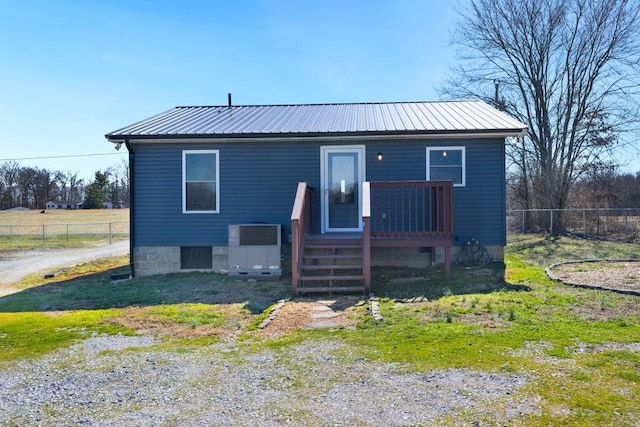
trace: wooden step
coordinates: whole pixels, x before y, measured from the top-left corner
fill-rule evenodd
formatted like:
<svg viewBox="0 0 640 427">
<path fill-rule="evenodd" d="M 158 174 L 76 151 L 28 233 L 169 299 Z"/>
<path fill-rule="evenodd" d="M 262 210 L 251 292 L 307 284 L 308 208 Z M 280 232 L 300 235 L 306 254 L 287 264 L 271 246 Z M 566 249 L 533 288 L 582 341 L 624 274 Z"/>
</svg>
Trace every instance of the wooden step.
<svg viewBox="0 0 640 427">
<path fill-rule="evenodd" d="M 344 238 L 323 236 L 324 237 L 308 237 L 303 247 L 302 262 L 298 279 L 301 284 L 305 283 L 295 291 L 301 293 L 315 292 L 320 293 L 336 292 L 365 293 L 365 287 L 356 285 L 348 282 L 364 282 L 363 259 L 363 240 L 355 236 Z"/>
<path fill-rule="evenodd" d="M 318 260 L 323 259 L 336 259 L 334 260 L 343 259 L 362 259 L 363 254 L 359 253 L 352 254 L 303 254 L 303 259 L 307 259 L 311 260 L 316 259 Z"/>
<path fill-rule="evenodd" d="M 364 279 L 363 275 L 350 275 L 340 276 L 328 275 L 326 276 L 300 276 L 298 280 L 305 281 L 332 281 L 353 280 L 362 280 Z"/>
<path fill-rule="evenodd" d="M 362 246 L 364 240 L 360 239 L 334 239 L 312 238 L 307 238 L 304 245 L 310 244 L 330 246 L 335 245 L 358 245 Z"/>
<path fill-rule="evenodd" d="M 302 265 L 301 268 L 303 270 L 348 270 L 357 269 L 361 270 L 363 268 L 362 264 L 337 264 L 339 265 L 331 264 L 322 264 L 318 265 Z"/>
<path fill-rule="evenodd" d="M 333 293 L 337 292 L 360 293 L 365 293 L 365 286 L 348 286 L 342 287 L 338 287 L 299 287 L 295 290 L 297 294 L 308 293 Z"/>
<path fill-rule="evenodd" d="M 330 249 L 334 249 L 338 250 L 343 249 L 363 249 L 362 244 L 333 244 L 329 245 L 322 243 L 305 243 L 305 249 L 320 249 L 325 250 Z"/>
</svg>

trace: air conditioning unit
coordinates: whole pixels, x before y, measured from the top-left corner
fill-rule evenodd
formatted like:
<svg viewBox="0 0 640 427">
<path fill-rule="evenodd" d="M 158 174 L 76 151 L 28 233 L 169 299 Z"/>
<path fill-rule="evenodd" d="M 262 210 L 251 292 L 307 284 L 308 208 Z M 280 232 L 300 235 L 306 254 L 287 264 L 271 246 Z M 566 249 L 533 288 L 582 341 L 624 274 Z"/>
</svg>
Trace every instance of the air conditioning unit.
<svg viewBox="0 0 640 427">
<path fill-rule="evenodd" d="M 280 277 L 282 272 L 281 267 L 281 224 L 239 224 L 237 225 L 229 225 L 228 243 L 229 263 L 228 275 L 239 277 Z"/>
</svg>

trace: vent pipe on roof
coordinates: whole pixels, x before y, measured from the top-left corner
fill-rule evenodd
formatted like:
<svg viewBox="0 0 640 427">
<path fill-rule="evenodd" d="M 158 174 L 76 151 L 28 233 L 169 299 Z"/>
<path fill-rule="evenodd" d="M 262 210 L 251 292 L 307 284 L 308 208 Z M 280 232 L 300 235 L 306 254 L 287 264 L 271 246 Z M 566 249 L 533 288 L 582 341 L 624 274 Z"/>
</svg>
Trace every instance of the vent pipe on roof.
<svg viewBox="0 0 640 427">
<path fill-rule="evenodd" d="M 228 93 L 228 108 L 231 108 L 232 106 L 232 98 L 231 93 Z"/>
</svg>

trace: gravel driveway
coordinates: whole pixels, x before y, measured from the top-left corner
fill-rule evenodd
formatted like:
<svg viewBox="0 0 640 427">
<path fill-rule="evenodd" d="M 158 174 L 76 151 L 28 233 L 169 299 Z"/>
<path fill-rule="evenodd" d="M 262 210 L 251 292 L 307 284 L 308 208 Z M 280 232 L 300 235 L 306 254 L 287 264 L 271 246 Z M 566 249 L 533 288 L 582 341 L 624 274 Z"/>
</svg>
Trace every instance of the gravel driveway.
<svg viewBox="0 0 640 427">
<path fill-rule="evenodd" d="M 7 294 L 8 285 L 15 283 L 28 275 L 41 272 L 46 272 L 86 262 L 100 258 L 124 255 L 129 253 L 129 241 L 125 240 L 108 245 L 88 248 L 36 250 L 0 253 L 0 295 Z"/>
<path fill-rule="evenodd" d="M 337 340 L 308 341 L 286 348 L 245 353 L 229 342 L 189 351 L 172 352 L 150 347 L 158 343 L 151 337 L 102 336 L 89 339 L 69 348 L 35 360 L 22 361 L 0 369 L 0 421 L 0 425 L 70 426 L 75 425 L 116 426 L 332 426 L 508 425 L 520 416 L 539 414 L 541 398 L 521 391 L 532 378 L 525 375 L 483 372 L 466 369 L 450 369 L 421 372 L 404 372 L 402 365 L 376 362 L 359 357 L 345 344 Z"/>
</svg>

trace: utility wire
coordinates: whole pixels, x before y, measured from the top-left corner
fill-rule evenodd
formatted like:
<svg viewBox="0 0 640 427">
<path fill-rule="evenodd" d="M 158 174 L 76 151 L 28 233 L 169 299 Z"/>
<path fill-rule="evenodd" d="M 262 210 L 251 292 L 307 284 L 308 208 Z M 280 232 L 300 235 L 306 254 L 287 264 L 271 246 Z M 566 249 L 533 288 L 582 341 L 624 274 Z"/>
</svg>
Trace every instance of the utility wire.
<svg viewBox="0 0 640 427">
<path fill-rule="evenodd" d="M 53 156 L 31 157 L 18 158 L 4 159 L 0 159 L 0 161 L 10 161 L 31 160 L 52 159 L 65 158 L 84 157 L 103 156 L 122 155 L 127 153 L 125 152 L 117 152 L 115 153 L 103 153 L 85 154 L 67 155 Z"/>
</svg>

